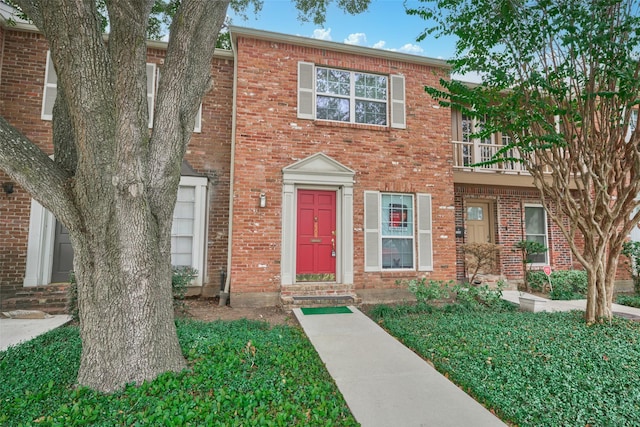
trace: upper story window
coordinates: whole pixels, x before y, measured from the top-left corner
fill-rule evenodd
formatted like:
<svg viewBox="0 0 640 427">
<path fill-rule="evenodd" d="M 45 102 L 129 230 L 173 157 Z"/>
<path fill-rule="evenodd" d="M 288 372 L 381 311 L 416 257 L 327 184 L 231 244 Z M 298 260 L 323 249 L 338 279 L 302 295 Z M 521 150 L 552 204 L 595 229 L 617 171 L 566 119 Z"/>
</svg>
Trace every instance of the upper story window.
<svg viewBox="0 0 640 427">
<path fill-rule="evenodd" d="M 406 128 L 404 75 L 383 75 L 321 67 L 311 63 L 300 62 L 298 68 L 298 118 L 311 119 L 381 126 L 389 126 L 393 128 Z"/>
<path fill-rule="evenodd" d="M 53 108 L 57 94 L 57 76 L 50 55 L 50 51 L 47 52 L 45 75 L 45 81 L 43 93 L 42 111 L 41 116 L 42 120 L 52 120 L 53 112 Z M 153 117 L 155 105 L 155 98 L 159 76 L 159 71 L 154 63 L 146 63 L 147 87 L 147 98 L 149 117 L 148 127 L 152 129 L 153 123 Z M 202 104 L 201 104 L 195 120 L 194 132 L 199 133 L 201 130 Z"/>
<path fill-rule="evenodd" d="M 388 80 L 387 76 L 369 74 L 317 67 L 316 72 L 316 119 L 387 126 L 387 106 Z"/>
</svg>

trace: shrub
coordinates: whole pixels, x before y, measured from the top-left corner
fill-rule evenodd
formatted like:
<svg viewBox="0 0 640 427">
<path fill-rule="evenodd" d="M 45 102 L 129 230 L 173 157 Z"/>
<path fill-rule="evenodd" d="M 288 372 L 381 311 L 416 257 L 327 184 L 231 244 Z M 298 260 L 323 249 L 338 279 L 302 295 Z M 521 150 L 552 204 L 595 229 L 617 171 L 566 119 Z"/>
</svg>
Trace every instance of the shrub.
<svg viewBox="0 0 640 427">
<path fill-rule="evenodd" d="M 453 281 L 446 282 L 431 280 L 427 281 L 426 277 L 419 279 L 413 279 L 409 281 L 407 285 L 410 292 L 415 296 L 418 303 L 428 303 L 437 300 L 446 299 L 450 297 L 450 287 L 453 283 Z"/>
<path fill-rule="evenodd" d="M 552 272 L 551 277 L 552 289 L 550 293 L 550 298 L 554 300 L 563 300 L 580 299 L 585 298 L 588 284 L 586 271 L 580 270 L 560 270 Z M 542 291 L 548 282 L 548 279 L 543 271 L 530 271 L 528 274 L 528 279 L 531 289 Z"/>
<path fill-rule="evenodd" d="M 508 303 L 501 299 L 503 283 L 499 281 L 497 289 L 490 289 L 488 285 L 476 286 L 471 286 L 468 284 L 456 284 L 452 281 L 444 282 L 422 278 L 420 279 L 412 279 L 407 284 L 409 290 L 416 298 L 417 304 L 413 311 L 418 312 L 429 311 L 429 304 L 433 305 L 434 301 L 450 300 L 451 304 L 446 308 L 449 310 L 483 310 L 488 308 L 500 310 L 510 308 Z M 390 314 L 385 308 L 374 308 L 375 313 L 374 317 L 383 317 Z M 392 310 L 394 314 L 408 313 L 405 308 L 397 307 Z"/>
<path fill-rule="evenodd" d="M 632 307 L 640 308 L 640 295 L 618 295 L 616 299 L 616 303 L 619 304 L 627 306 Z"/>
<path fill-rule="evenodd" d="M 469 243 L 461 246 L 462 251 L 465 256 L 465 260 L 467 273 L 471 272 L 471 276 L 469 282 L 473 284 L 477 275 L 482 271 L 491 271 L 495 269 L 497 263 L 500 247 L 500 246 L 493 243 Z"/>
<path fill-rule="evenodd" d="M 458 284 L 453 289 L 455 296 L 454 305 L 447 310 L 455 310 L 460 309 L 472 311 L 476 311 L 489 309 L 501 311 L 510 308 L 510 304 L 502 299 L 502 292 L 503 282 L 499 282 L 496 289 L 490 289 L 488 285 L 476 286 L 471 286 L 464 284 Z"/>
</svg>

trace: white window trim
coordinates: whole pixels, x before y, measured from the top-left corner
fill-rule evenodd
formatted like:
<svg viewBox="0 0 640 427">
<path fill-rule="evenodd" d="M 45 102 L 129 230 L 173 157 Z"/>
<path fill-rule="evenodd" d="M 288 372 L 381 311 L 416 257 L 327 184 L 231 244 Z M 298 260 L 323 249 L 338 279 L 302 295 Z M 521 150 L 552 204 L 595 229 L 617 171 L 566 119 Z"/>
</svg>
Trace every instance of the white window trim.
<svg viewBox="0 0 640 427">
<path fill-rule="evenodd" d="M 389 98 L 390 90 L 389 84 L 390 76 L 361 71 L 345 70 L 331 67 L 319 66 L 314 66 L 314 91 L 315 119 L 321 121 L 356 124 L 357 125 L 364 125 L 377 126 L 383 128 L 389 127 L 391 103 Z M 345 73 L 349 73 L 350 77 L 350 90 L 349 96 L 330 93 L 318 92 L 317 87 L 317 69 L 333 70 Z M 317 117 L 317 100 L 318 96 L 345 99 L 349 99 L 349 121 L 332 120 L 328 119 L 322 119 Z M 373 99 L 356 96 L 356 81 L 355 74 L 369 75 L 374 76 L 385 77 L 386 81 L 386 100 Z M 381 125 L 377 124 L 356 122 L 356 118 L 355 109 L 357 100 L 361 100 L 367 102 L 386 103 L 386 110 L 385 125 Z"/>
<path fill-rule="evenodd" d="M 379 249 L 380 259 L 379 259 L 381 271 L 389 272 L 398 271 L 417 271 L 417 230 L 416 199 L 414 194 L 410 193 L 386 192 L 380 192 L 378 196 L 380 201 L 378 202 L 380 211 L 379 216 L 380 223 L 379 227 L 380 231 L 379 238 Z M 409 239 L 409 236 L 392 236 L 384 235 L 382 224 L 384 217 L 383 212 L 382 197 L 386 195 L 391 196 L 410 196 L 412 201 L 412 209 L 411 209 L 413 217 L 411 220 L 413 227 L 413 233 L 411 237 L 412 253 L 412 267 L 402 268 L 384 268 L 382 260 L 383 256 L 383 248 L 382 243 L 384 239 L 390 239 L 394 240 Z"/>
<path fill-rule="evenodd" d="M 364 191 L 364 223 L 363 227 L 364 235 L 364 272 L 420 271 L 433 271 L 433 244 L 432 233 L 433 227 L 432 198 L 430 194 L 418 193 L 396 193 L 373 191 Z M 382 194 L 392 194 L 411 195 L 413 199 L 414 223 L 413 246 L 414 268 L 402 268 L 398 269 L 388 268 L 382 268 L 382 222 L 383 218 L 382 211 Z M 421 206 L 426 200 L 429 212 L 421 212 Z M 368 212 L 368 208 L 374 208 L 373 203 L 375 208 L 375 213 Z M 370 246 L 373 238 L 375 246 Z M 367 255 L 368 253 L 375 258 L 371 259 Z M 370 206 L 367 201 L 371 202 Z"/>
<path fill-rule="evenodd" d="M 206 177 L 197 177 L 183 176 L 180 180 L 179 186 L 184 187 L 195 187 L 194 210 L 193 238 L 192 245 L 192 263 L 191 267 L 197 270 L 197 275 L 193 280 L 192 285 L 199 286 L 206 282 L 206 265 L 205 260 L 207 236 L 207 212 L 203 209 L 208 206 L 207 199 L 207 187 L 208 183 Z"/>
<path fill-rule="evenodd" d="M 348 72 L 383 76 L 387 78 L 387 97 L 386 101 L 387 109 L 387 124 L 383 125 L 360 123 L 355 123 L 355 114 L 350 114 L 350 122 L 317 119 L 316 68 L 316 64 L 308 62 L 300 61 L 298 65 L 297 94 L 297 117 L 301 119 L 316 120 L 334 123 L 345 123 L 359 125 L 365 125 L 376 126 L 381 128 L 406 129 L 406 101 L 405 76 L 397 74 L 387 75 L 374 73 L 362 70 L 356 70 L 352 71 L 320 65 L 321 68 L 332 69 Z M 352 91 L 353 95 L 348 96 L 355 101 L 355 91 Z M 350 106 L 350 113 L 354 112 L 353 103 Z M 351 79 L 351 84 L 355 85 L 354 79 Z M 325 96 L 335 96 L 330 93 Z M 380 100 L 372 100 L 374 103 Z"/>
<path fill-rule="evenodd" d="M 51 71 L 55 76 L 55 71 L 53 68 L 51 60 L 50 51 L 47 51 L 46 59 L 45 72 L 43 92 L 43 96 L 41 112 L 41 119 L 43 120 L 52 121 L 52 113 L 45 112 L 45 107 L 47 104 L 49 89 L 57 89 L 57 83 L 50 83 Z"/>
<path fill-rule="evenodd" d="M 526 241 L 528 234 L 526 228 L 526 207 L 541 208 L 544 216 L 543 220 L 544 224 L 545 246 L 548 249 L 543 254 L 545 258 L 545 261 L 541 263 L 531 263 L 530 265 L 533 267 L 542 267 L 550 265 L 550 261 L 549 256 L 550 248 L 549 244 L 550 242 L 549 238 L 548 221 L 547 214 L 546 210 L 542 204 L 525 203 L 524 206 L 525 210 L 524 215 L 525 222 L 524 225 L 524 237 Z"/>
</svg>

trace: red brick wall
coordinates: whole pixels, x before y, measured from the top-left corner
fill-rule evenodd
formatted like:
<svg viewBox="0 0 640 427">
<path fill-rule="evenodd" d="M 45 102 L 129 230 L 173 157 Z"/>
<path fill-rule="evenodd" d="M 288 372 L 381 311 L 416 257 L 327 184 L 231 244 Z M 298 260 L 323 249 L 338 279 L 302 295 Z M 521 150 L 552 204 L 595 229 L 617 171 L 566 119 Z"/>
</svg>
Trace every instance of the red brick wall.
<svg viewBox="0 0 640 427">
<path fill-rule="evenodd" d="M 326 50 L 238 37 L 238 70 L 236 146 L 235 153 L 232 288 L 234 292 L 274 292 L 280 289 L 282 173 L 284 167 L 318 152 L 322 152 L 355 171 L 354 198 L 354 277 L 356 289 L 394 287 L 396 280 L 416 277 L 417 272 L 397 273 L 364 273 L 363 234 L 364 190 L 371 190 L 407 193 L 427 193 L 432 194 L 434 270 L 429 276 L 436 279 L 453 279 L 455 275 L 455 257 L 452 159 L 450 144 L 450 111 L 438 106 L 424 91 L 424 85 L 436 85 L 443 71 L 425 66 Z M 405 75 L 407 123 L 405 130 L 297 119 L 297 73 L 299 60 L 339 68 L 385 74 L 400 74 Z M 268 196 L 267 209 L 258 209 L 258 196 L 262 191 Z"/>
<path fill-rule="evenodd" d="M 4 29 L 4 45 L 0 73 L 0 114 L 10 123 L 30 138 L 49 154 L 53 152 L 51 144 L 50 129 L 51 122 L 40 120 L 47 48 L 46 42 L 39 34 Z M 21 187 L 14 185 L 14 193 L 7 195 L 0 189 L 0 294 L 5 298 L 14 294 L 16 290 L 21 288 L 25 272 L 31 198 Z M 12 181 L 7 175 L 0 171 L 0 183 Z"/>
<path fill-rule="evenodd" d="M 520 253 L 514 249 L 514 245 L 524 238 L 524 204 L 540 204 L 539 191 L 533 188 L 495 187 L 476 185 L 455 184 L 456 200 L 456 227 L 464 226 L 464 215 L 466 202 L 476 199 L 493 202 L 495 231 L 494 242 L 501 245 L 500 260 L 500 272 L 508 279 L 517 279 L 522 278 L 522 265 Z M 558 226 L 547 216 L 549 256 L 552 268 L 556 270 L 564 270 L 573 268 L 573 258 L 568 243 L 562 234 Z M 458 281 L 464 279 L 464 259 L 460 251 L 457 257 L 457 275 Z M 465 243 L 465 237 L 456 237 L 457 246 Z"/>
<path fill-rule="evenodd" d="M 219 281 L 219 270 L 226 269 L 227 257 L 231 130 L 233 79 L 233 58 L 216 57 L 211 65 L 214 82 L 213 90 L 204 97 L 202 119 L 202 133 L 194 133 L 187 152 L 186 158 L 196 171 L 208 177 L 210 181 L 209 189 L 210 211 L 209 216 L 207 250 L 207 267 L 212 286 L 218 287 Z M 0 28 L 4 37 L 3 51 L 0 60 L 0 115 L 22 132 L 47 153 L 53 153 L 51 138 L 51 122 L 41 120 L 41 111 L 46 61 L 47 43 L 40 34 Z M 8 196 L 0 191 L 0 292 L 5 296 L 14 294 L 17 289 L 21 289 L 25 271 L 30 204 L 30 196 L 17 185 L 14 193 Z M 160 49 L 149 49 L 149 61 L 160 65 L 165 52 Z M 0 172 L 0 184 L 10 179 Z"/>
</svg>

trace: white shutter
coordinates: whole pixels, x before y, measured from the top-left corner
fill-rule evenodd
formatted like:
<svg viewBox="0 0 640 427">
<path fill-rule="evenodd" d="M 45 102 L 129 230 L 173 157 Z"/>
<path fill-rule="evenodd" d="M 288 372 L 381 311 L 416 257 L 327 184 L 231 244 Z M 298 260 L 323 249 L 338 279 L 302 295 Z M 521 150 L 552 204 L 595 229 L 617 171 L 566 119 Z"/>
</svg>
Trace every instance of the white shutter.
<svg viewBox="0 0 640 427">
<path fill-rule="evenodd" d="M 202 103 L 201 103 L 197 114 L 195 118 L 195 122 L 194 131 L 195 133 L 199 133 L 201 132 L 202 118 Z"/>
<path fill-rule="evenodd" d="M 364 236 L 365 272 L 380 271 L 381 267 L 380 214 L 380 203 L 379 192 L 371 191 L 365 191 L 364 196 Z"/>
<path fill-rule="evenodd" d="M 432 235 L 432 204 L 431 195 L 427 194 L 417 194 L 417 210 L 418 254 L 418 271 L 429 271 L 433 270 L 433 258 Z"/>
<path fill-rule="evenodd" d="M 155 102 L 156 76 L 156 65 L 152 63 L 146 63 L 147 87 L 147 98 L 148 106 L 149 120 L 148 127 L 151 128 L 153 127 L 153 122 Z"/>
<path fill-rule="evenodd" d="M 315 67 L 313 63 L 299 62 L 298 65 L 298 94 L 297 117 L 303 119 L 315 119 L 315 111 L 314 91 L 315 87 L 314 70 Z"/>
<path fill-rule="evenodd" d="M 395 128 L 406 129 L 405 97 L 405 80 L 403 75 L 390 75 L 391 89 L 391 127 Z"/>
<path fill-rule="evenodd" d="M 41 116 L 42 120 L 52 120 L 52 114 L 53 108 L 57 94 L 57 76 L 48 50 L 47 52 L 45 74 L 45 80 L 43 92 L 43 99 Z"/>
</svg>

